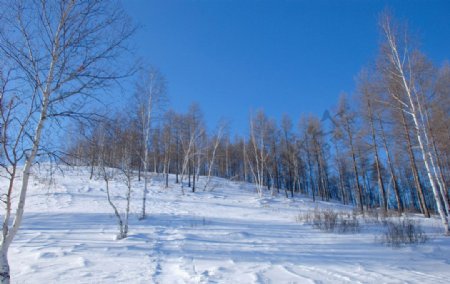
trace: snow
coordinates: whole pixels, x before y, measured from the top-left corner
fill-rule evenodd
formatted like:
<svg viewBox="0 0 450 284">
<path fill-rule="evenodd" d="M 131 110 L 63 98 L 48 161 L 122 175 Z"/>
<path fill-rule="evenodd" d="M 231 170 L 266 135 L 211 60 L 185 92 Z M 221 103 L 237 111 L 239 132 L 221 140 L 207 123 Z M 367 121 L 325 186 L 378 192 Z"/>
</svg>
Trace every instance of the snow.
<svg viewBox="0 0 450 284">
<path fill-rule="evenodd" d="M 171 176 L 170 188 L 164 190 L 162 177 L 154 177 L 151 184 L 148 203 L 148 219 L 138 220 L 144 183 L 136 180 L 134 184 L 129 237 L 122 240 L 115 240 L 118 230 L 113 212 L 107 202 L 104 183 L 98 179 L 89 180 L 89 173 L 87 168 L 66 168 L 63 173 L 58 171 L 54 175 L 52 181 L 44 177 L 46 170 L 36 171 L 30 187 L 23 224 L 10 249 L 9 256 L 13 283 L 377 283 L 447 283 L 450 278 L 450 238 L 440 235 L 439 218 L 428 219 L 418 218 L 430 237 L 428 243 L 397 248 L 388 247 L 375 240 L 382 232 L 382 226 L 362 226 L 361 232 L 354 234 L 340 234 L 323 232 L 295 220 L 298 215 L 316 207 L 348 211 L 352 209 L 336 203 L 314 202 L 308 198 L 285 199 L 284 194 L 259 198 L 251 184 L 242 183 L 213 178 L 214 190 L 205 192 L 201 186 L 205 179 L 200 178 L 198 192 L 192 193 L 186 188 L 186 195 L 182 195 L 180 185 L 175 185 Z M 124 199 L 119 196 L 120 191 L 125 192 L 125 185 L 118 180 L 111 184 L 117 202 L 124 206 Z"/>
</svg>

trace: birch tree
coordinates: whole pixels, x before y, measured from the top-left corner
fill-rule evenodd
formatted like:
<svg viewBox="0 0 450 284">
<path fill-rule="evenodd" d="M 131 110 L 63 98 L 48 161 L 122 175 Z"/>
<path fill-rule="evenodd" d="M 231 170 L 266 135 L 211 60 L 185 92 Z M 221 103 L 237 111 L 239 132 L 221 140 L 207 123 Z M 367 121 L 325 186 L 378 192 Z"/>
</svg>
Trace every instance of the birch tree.
<svg viewBox="0 0 450 284">
<path fill-rule="evenodd" d="M 166 82 L 164 77 L 155 67 L 151 67 L 144 71 L 143 71 L 137 83 L 136 87 L 135 98 L 137 106 L 138 121 L 139 121 L 141 137 L 143 146 L 143 152 L 141 156 L 141 162 L 143 166 L 144 180 L 144 187 L 142 195 L 142 204 L 141 219 L 146 218 L 146 202 L 148 190 L 149 172 L 149 165 L 152 124 L 153 124 L 158 115 L 158 109 L 162 104 L 165 99 L 166 91 Z"/>
<path fill-rule="evenodd" d="M 133 152 L 133 139 L 136 135 L 127 131 L 120 119 L 109 120 L 111 121 L 106 120 L 98 124 L 97 128 L 98 138 L 96 146 L 96 151 L 98 151 L 99 161 L 97 168 L 97 174 L 105 183 L 107 199 L 108 203 L 112 209 L 118 225 L 119 231 L 117 235 L 117 239 L 122 239 L 127 237 L 128 233 L 128 224 L 130 207 L 133 171 L 131 164 L 131 160 Z M 121 208 L 113 198 L 114 197 L 110 186 L 112 181 L 121 180 L 126 186 L 125 197 L 125 210 L 121 214 Z"/>
<path fill-rule="evenodd" d="M 226 127 L 226 123 L 220 123 L 216 133 L 211 141 L 211 156 L 209 160 L 208 158 L 208 167 L 207 178 L 204 187 L 204 191 L 206 191 L 210 183 L 211 179 L 212 170 L 214 166 L 215 163 L 217 150 L 222 140 L 222 137 Z"/>
<path fill-rule="evenodd" d="M 263 111 L 258 111 L 256 115 L 250 119 L 250 148 L 247 156 L 248 160 L 248 164 L 250 168 L 256 188 L 258 194 L 261 198 L 263 195 L 263 189 L 265 184 L 264 179 L 269 155 L 268 144 L 268 138 L 270 130 L 270 125 L 271 123 Z"/>
</svg>

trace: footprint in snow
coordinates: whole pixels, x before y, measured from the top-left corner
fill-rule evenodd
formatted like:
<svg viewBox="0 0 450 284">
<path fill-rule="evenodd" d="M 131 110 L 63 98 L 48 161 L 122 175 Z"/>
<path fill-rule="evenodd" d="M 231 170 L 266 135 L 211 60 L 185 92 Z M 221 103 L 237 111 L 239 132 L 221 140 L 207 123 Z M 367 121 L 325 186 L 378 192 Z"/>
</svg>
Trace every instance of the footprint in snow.
<svg viewBox="0 0 450 284">
<path fill-rule="evenodd" d="M 54 258 L 58 256 L 56 253 L 52 252 L 46 252 L 44 253 L 39 253 L 37 256 L 38 259 L 47 259 Z"/>
</svg>

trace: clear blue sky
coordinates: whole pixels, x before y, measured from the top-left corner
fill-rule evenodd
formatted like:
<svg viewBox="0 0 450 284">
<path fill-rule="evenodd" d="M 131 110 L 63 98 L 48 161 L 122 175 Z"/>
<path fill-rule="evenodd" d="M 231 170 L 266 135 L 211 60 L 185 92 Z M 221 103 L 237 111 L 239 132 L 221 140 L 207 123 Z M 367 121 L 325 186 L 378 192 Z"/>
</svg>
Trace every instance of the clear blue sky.
<svg viewBox="0 0 450 284">
<path fill-rule="evenodd" d="M 138 54 L 162 70 L 168 81 L 171 106 L 178 111 L 185 111 L 192 102 L 198 102 L 203 110 L 208 124 L 211 129 L 221 117 L 231 120 L 232 131 L 241 134 L 246 132 L 250 110 L 264 109 L 269 116 L 279 119 L 283 113 L 288 113 L 296 123 L 301 113 L 314 113 L 320 115 L 335 104 L 341 92 L 353 93 L 355 83 L 354 79 L 360 69 L 376 56 L 380 37 L 378 33 L 377 20 L 379 13 L 388 6 L 400 20 L 406 20 L 421 42 L 422 49 L 434 62 L 439 63 L 449 58 L 450 46 L 450 1 L 379 1 L 359 0 L 337 1 L 311 1 L 202 0 L 123 0 L 124 7 L 137 24 L 142 26 L 136 37 Z"/>
</svg>

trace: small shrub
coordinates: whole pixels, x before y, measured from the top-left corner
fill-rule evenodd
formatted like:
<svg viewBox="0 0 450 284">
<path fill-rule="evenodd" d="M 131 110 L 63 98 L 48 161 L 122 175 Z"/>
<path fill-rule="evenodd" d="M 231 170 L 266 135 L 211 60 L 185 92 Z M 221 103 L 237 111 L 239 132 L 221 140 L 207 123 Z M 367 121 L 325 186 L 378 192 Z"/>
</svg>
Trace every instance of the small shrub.
<svg viewBox="0 0 450 284">
<path fill-rule="evenodd" d="M 375 209 L 371 209 L 371 210 L 366 211 L 364 215 L 363 214 L 364 221 L 365 223 L 370 224 L 377 224 L 381 223 L 382 218 L 384 213 L 382 213 Z"/>
<path fill-rule="evenodd" d="M 338 213 L 335 212 L 329 209 L 322 211 L 317 210 L 314 212 L 313 219 L 313 226 L 321 230 L 327 231 L 329 232 L 334 231 L 335 228 L 338 222 Z"/>
<path fill-rule="evenodd" d="M 359 222 L 357 218 L 354 216 L 350 219 L 341 219 L 338 227 L 339 233 L 355 233 L 359 232 L 360 228 Z"/>
<path fill-rule="evenodd" d="M 400 212 L 391 210 L 383 211 L 382 209 L 378 208 L 379 209 L 372 209 L 365 211 L 363 215 L 362 214 L 365 223 L 368 224 L 381 224 L 385 225 L 387 218 L 398 217 Z M 362 213 L 358 213 L 356 214 L 360 214 Z"/>
<path fill-rule="evenodd" d="M 396 222 L 391 220 L 385 222 L 386 231 L 381 241 L 386 244 L 391 246 L 398 247 L 404 244 L 414 244 L 423 243 L 427 241 L 428 237 L 422 229 L 419 223 L 411 219 L 405 218 L 400 221 Z"/>
<path fill-rule="evenodd" d="M 300 223 L 306 223 L 310 224 L 312 221 L 312 215 L 310 211 L 306 211 L 308 212 L 302 213 L 296 216 L 296 221 Z"/>
<path fill-rule="evenodd" d="M 359 222 L 356 215 L 351 215 L 347 213 L 336 212 L 331 209 L 321 210 L 316 207 L 313 212 L 309 211 L 300 215 L 296 217 L 297 222 L 301 222 L 313 225 L 313 227 L 323 231 L 329 232 L 348 233 L 355 233 L 359 231 Z"/>
</svg>

